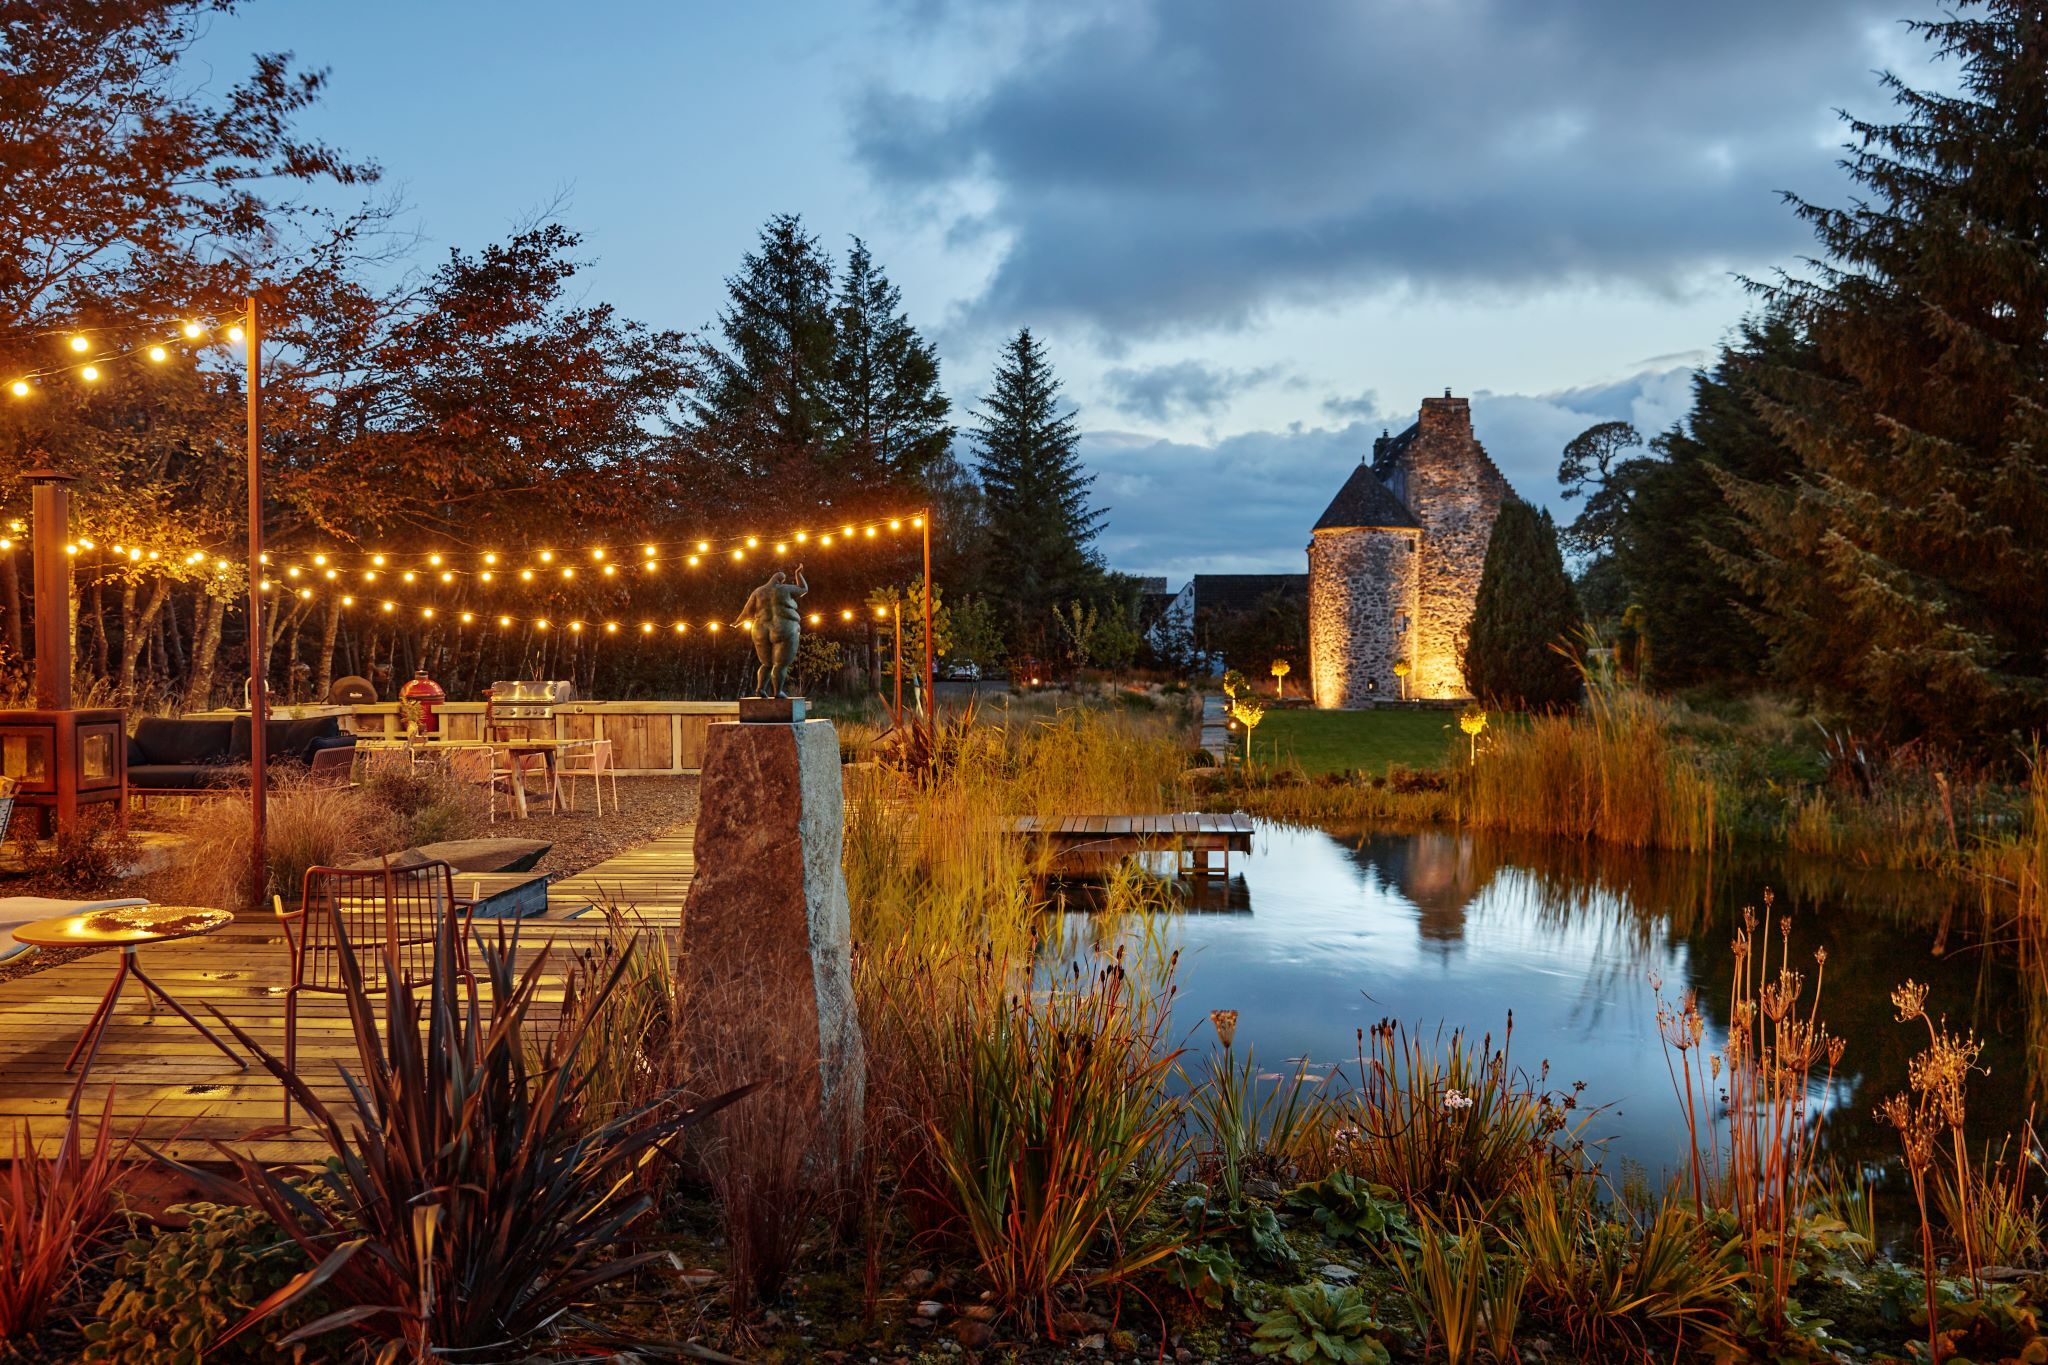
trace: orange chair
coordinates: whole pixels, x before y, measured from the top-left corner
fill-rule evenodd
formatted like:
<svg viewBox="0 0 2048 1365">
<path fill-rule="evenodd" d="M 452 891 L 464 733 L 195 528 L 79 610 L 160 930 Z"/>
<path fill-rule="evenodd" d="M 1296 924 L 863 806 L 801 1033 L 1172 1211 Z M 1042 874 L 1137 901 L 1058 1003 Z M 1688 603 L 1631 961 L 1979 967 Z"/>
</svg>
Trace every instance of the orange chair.
<svg viewBox="0 0 2048 1365">
<path fill-rule="evenodd" d="M 345 995 L 340 946 L 344 932 L 353 951 L 366 989 L 382 990 L 392 970 L 414 986 L 431 985 L 435 942 L 445 922 L 458 914 L 455 973 L 474 990 L 475 978 L 466 960 L 472 910 L 458 907 L 450 863 L 435 861 L 401 868 L 353 869 L 319 866 L 305 872 L 300 909 L 286 912 L 279 896 L 273 905 L 287 941 L 292 974 L 285 998 L 285 1065 L 296 1073 L 296 1037 L 300 996 L 305 993 Z M 291 1122 L 291 1098 L 288 1089 L 284 1100 L 284 1122 Z"/>
<path fill-rule="evenodd" d="M 557 777 L 565 782 L 567 790 L 564 806 L 574 809 L 575 780 L 580 776 L 588 776 L 592 781 L 598 815 L 603 815 L 603 780 L 608 774 L 611 784 L 614 815 L 620 808 L 617 785 L 617 774 L 613 759 L 613 744 L 610 739 L 596 741 L 586 748 L 566 752 L 558 760 Z"/>
</svg>

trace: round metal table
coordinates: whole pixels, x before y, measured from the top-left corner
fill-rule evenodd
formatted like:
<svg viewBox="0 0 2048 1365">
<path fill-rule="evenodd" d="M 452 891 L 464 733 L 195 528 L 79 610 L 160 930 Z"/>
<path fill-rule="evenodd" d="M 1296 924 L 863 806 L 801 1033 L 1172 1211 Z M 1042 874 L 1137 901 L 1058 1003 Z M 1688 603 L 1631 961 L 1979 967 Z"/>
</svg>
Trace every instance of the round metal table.
<svg viewBox="0 0 2048 1365">
<path fill-rule="evenodd" d="M 248 1063 L 142 970 L 137 954 L 141 947 L 209 934 L 234 921 L 231 911 L 209 907 L 150 905 L 99 909 L 36 921 L 14 929 L 15 940 L 46 948 L 120 948 L 119 963 L 114 979 L 67 1059 L 66 1071 L 75 1067 L 82 1049 L 85 1055 L 77 1086 L 83 1087 L 111 1014 L 128 979 L 132 976 L 149 996 L 159 999 L 244 1071 Z"/>
</svg>

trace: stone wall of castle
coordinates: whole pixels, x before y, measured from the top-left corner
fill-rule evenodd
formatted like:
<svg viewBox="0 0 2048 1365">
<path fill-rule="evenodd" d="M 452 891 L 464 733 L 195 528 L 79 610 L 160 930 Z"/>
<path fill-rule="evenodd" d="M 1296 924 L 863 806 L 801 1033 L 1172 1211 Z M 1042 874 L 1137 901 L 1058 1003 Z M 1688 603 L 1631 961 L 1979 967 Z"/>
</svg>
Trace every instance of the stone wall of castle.
<svg viewBox="0 0 2048 1365">
<path fill-rule="evenodd" d="M 1416 573 L 1418 609 L 1415 619 L 1410 695 L 1423 700 L 1468 696 L 1462 669 L 1464 643 L 1494 521 L 1509 487 L 1474 435 L 1467 399 L 1447 397 L 1423 399 L 1416 436 L 1400 454 L 1399 492 L 1424 528 Z"/>
<path fill-rule="evenodd" d="M 1418 534 L 1412 530 L 1347 528 L 1315 532 L 1309 548 L 1308 606 L 1310 671 L 1315 705 L 1322 708 L 1360 708 L 1400 694 L 1393 664 L 1409 655 L 1417 612 Z"/>
</svg>

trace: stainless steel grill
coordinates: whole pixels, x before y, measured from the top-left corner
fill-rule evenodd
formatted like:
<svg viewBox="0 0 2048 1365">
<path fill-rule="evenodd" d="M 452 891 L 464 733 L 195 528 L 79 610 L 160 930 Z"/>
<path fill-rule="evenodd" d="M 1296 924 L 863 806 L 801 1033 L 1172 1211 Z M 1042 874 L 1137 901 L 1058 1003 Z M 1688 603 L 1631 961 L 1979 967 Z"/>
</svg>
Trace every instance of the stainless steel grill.
<svg viewBox="0 0 2048 1365">
<path fill-rule="evenodd" d="M 494 721 L 530 721 L 551 719 L 555 708 L 575 699 L 574 683 L 564 680 L 510 680 L 495 682 L 492 687 L 490 708 Z"/>
</svg>

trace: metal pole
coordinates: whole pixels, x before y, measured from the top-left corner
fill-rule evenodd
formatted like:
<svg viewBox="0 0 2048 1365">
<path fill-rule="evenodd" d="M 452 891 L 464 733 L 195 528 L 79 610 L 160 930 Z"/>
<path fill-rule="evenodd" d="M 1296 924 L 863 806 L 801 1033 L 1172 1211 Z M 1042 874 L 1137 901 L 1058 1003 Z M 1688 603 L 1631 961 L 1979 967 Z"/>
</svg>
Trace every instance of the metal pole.
<svg viewBox="0 0 2048 1365">
<path fill-rule="evenodd" d="M 936 697 L 934 689 L 933 612 L 933 592 L 931 558 L 931 509 L 926 507 L 921 517 L 923 537 L 923 599 L 924 657 L 923 661 L 924 691 L 928 719 L 936 720 Z"/>
<path fill-rule="evenodd" d="M 901 646 L 901 605 L 900 600 L 893 603 L 891 609 L 893 624 L 894 723 L 899 729 L 902 723 L 903 703 L 902 653 Z"/>
<path fill-rule="evenodd" d="M 260 389 L 260 322 L 258 297 L 252 292 L 247 298 L 246 338 L 248 546 L 248 637 L 251 783 L 252 895 L 260 906 L 268 886 L 266 834 L 267 794 L 267 707 L 262 608 L 263 548 Z"/>
</svg>

